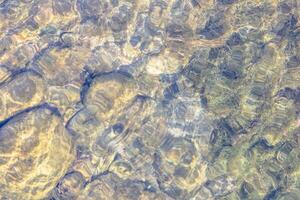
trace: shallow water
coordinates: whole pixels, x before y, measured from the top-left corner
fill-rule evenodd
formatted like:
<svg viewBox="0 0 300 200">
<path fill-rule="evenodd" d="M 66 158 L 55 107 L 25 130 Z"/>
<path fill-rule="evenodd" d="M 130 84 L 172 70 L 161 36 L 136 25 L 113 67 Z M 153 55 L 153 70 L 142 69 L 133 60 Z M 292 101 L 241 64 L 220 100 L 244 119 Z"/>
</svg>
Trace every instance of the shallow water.
<svg viewBox="0 0 300 200">
<path fill-rule="evenodd" d="M 0 0 L 0 200 L 9 200 L 158 200 L 300 200 L 300 52 L 300 31 L 299 26 L 300 2 L 295 0 L 82 0 Z"/>
</svg>

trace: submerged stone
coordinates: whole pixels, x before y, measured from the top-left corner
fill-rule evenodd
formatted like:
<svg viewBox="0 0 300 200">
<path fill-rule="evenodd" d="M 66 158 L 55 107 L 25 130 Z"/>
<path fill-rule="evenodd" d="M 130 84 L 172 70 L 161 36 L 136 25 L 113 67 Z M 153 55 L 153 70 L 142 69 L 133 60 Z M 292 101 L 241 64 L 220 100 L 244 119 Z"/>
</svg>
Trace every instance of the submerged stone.
<svg viewBox="0 0 300 200">
<path fill-rule="evenodd" d="M 0 129 L 1 140 L 1 150 L 0 155 L 4 162 L 0 166 L 1 170 L 1 174 L 3 178 L 1 182 L 0 193 L 1 198 L 30 199 L 38 199 L 45 198 L 55 186 L 62 175 L 65 174 L 69 166 L 74 159 L 73 144 L 69 136 L 62 123 L 61 118 L 55 109 L 46 104 L 44 104 L 23 111 L 11 117 L 3 122 Z"/>
<path fill-rule="evenodd" d="M 25 200 L 29 199 L 56 200 L 208 200 L 212 199 L 257 200 L 270 199 L 275 200 L 300 199 L 299 184 L 300 103 L 299 4 L 296 0 L 265 0 L 261 1 L 245 0 L 90 0 L 0 0 L 0 176 L 0 199 Z"/>
</svg>

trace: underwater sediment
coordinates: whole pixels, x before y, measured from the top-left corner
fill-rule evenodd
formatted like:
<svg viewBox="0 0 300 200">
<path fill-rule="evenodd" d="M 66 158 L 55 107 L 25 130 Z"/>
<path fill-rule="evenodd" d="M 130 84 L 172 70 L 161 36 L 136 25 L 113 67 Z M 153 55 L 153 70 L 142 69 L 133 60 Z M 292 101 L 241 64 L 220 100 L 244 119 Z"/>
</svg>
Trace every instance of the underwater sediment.
<svg viewBox="0 0 300 200">
<path fill-rule="evenodd" d="M 201 200 L 300 200 L 300 0 L 0 0 L 0 200 Z"/>
</svg>

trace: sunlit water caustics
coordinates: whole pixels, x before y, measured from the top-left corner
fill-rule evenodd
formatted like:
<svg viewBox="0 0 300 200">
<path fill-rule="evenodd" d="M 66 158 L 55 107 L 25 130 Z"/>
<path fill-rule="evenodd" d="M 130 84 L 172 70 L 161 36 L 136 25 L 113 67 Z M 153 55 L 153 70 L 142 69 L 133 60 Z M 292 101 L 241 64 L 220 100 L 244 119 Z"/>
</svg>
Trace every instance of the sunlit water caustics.
<svg viewBox="0 0 300 200">
<path fill-rule="evenodd" d="M 300 4 L 300 0 L 0 0 L 0 200 L 300 200 Z"/>
</svg>

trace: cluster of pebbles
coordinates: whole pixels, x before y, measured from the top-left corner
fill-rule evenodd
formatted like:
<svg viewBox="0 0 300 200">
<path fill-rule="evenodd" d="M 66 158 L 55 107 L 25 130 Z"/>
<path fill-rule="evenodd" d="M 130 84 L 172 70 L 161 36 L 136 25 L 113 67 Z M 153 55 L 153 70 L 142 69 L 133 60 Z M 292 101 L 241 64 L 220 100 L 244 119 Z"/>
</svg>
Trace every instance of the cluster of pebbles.
<svg viewBox="0 0 300 200">
<path fill-rule="evenodd" d="M 0 0 L 0 200 L 201 200 L 300 200 L 300 46 L 300 0 Z"/>
</svg>

